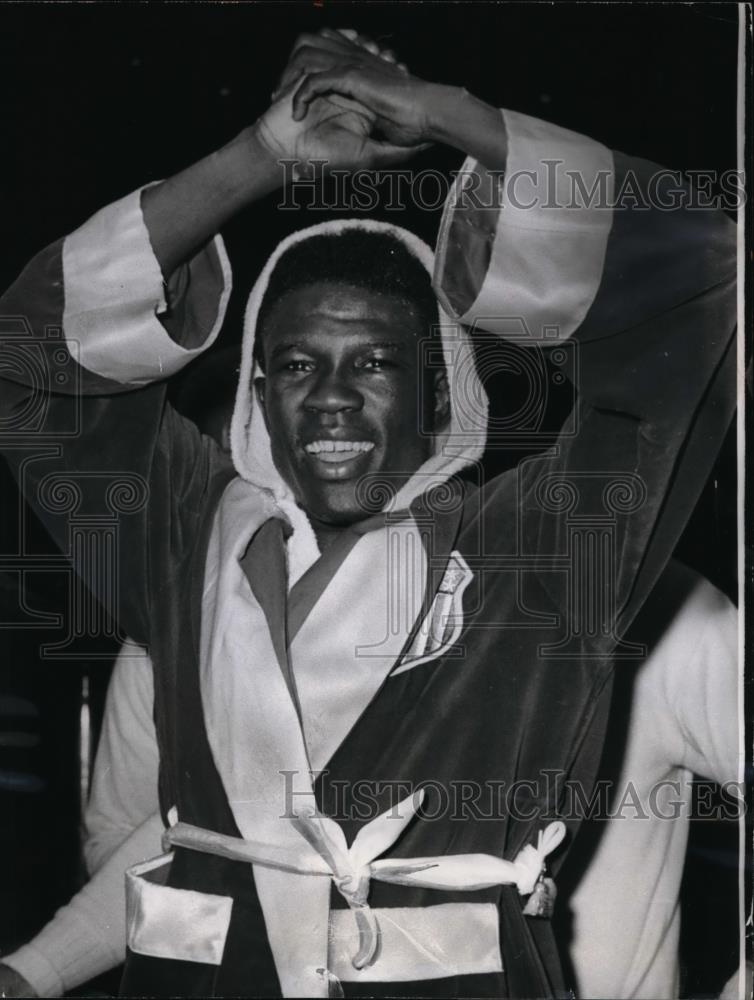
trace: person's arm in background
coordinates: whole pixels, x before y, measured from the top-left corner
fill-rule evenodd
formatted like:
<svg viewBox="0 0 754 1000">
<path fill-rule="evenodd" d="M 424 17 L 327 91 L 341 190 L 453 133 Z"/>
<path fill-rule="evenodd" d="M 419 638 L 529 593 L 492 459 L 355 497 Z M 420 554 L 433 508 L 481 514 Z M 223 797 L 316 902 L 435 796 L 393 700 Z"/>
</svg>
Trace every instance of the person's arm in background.
<svg viewBox="0 0 754 1000">
<path fill-rule="evenodd" d="M 685 650 L 668 662 L 660 695 L 665 706 L 665 714 L 676 723 L 666 728 L 663 736 L 669 747 L 669 762 L 687 769 L 699 778 L 712 779 L 730 795 L 735 787 L 735 799 L 743 809 L 744 788 L 740 783 L 740 765 L 745 758 L 739 739 L 739 681 L 741 666 L 738 661 L 739 612 L 730 601 L 707 581 L 698 581 L 684 609 L 685 622 L 678 625 L 683 629 Z M 752 963 L 746 962 L 732 974 L 720 994 L 721 1000 L 734 1000 L 752 995 Z"/>
<path fill-rule="evenodd" d="M 153 718 L 154 704 L 154 691 L 151 661 L 145 651 L 130 641 L 126 641 L 121 648 L 114 667 L 107 694 L 101 732 L 92 774 L 91 788 L 85 814 L 86 834 L 83 849 L 88 871 L 94 875 L 128 836 L 149 817 L 159 811 L 158 783 L 159 755 Z"/>
<path fill-rule="evenodd" d="M 660 678 L 663 684 L 656 691 L 656 697 L 664 707 L 664 714 L 675 722 L 662 736 L 669 764 L 684 768 L 696 775 L 729 787 L 738 782 L 740 757 L 738 730 L 738 638 L 739 612 L 729 600 L 705 578 L 695 578 L 684 605 L 683 616 L 674 627 L 674 656 L 665 656 L 666 662 Z M 679 563 L 674 563 L 674 572 L 693 580 L 695 575 Z M 658 655 L 664 655 L 665 636 L 658 647 Z"/>
<path fill-rule="evenodd" d="M 125 957 L 126 937 L 124 891 L 124 873 L 129 867 L 159 855 L 161 848 L 162 820 L 158 812 L 150 817 L 128 837 L 70 902 L 60 909 L 34 939 L 8 956 L 3 956 L 0 965 L 0 993 L 6 997 L 58 997 L 122 963 Z"/>
<path fill-rule="evenodd" d="M 575 976 L 574 987 L 578 995 L 619 997 L 676 996 L 680 972 L 676 951 L 679 922 L 679 901 L 693 796 L 693 772 L 722 784 L 736 781 L 738 765 L 737 703 L 738 695 L 738 612 L 729 599 L 695 571 L 672 559 L 631 627 L 629 639 L 646 647 L 646 657 L 639 665 L 619 665 L 600 779 L 612 786 L 611 804 L 588 824 L 589 833 L 569 858 L 564 886 L 565 914 L 559 925 Z M 623 809 L 630 788 L 639 809 Z"/>
<path fill-rule="evenodd" d="M 83 847 L 91 881 L 28 943 L 1 960 L 20 977 L 14 985 L 0 978 L 8 996 L 29 995 L 29 987 L 38 996 L 59 996 L 122 963 L 125 953 L 124 870 L 160 853 L 163 824 L 159 815 L 158 784 L 159 758 L 153 719 L 153 683 L 151 662 L 143 649 L 126 640 L 119 653 L 108 690 L 101 734 L 92 777 L 92 785 L 85 817 L 86 837 Z"/>
<path fill-rule="evenodd" d="M 719 1000 L 749 1000 L 754 994 L 754 963 L 748 959 L 744 965 L 735 972 L 725 984 L 719 996 Z"/>
</svg>

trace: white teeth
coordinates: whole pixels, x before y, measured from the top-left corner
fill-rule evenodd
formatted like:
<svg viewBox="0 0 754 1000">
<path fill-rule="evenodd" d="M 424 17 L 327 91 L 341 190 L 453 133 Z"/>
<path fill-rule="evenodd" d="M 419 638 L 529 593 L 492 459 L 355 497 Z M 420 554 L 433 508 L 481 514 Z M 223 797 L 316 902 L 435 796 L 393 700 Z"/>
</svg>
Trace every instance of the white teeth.
<svg viewBox="0 0 754 1000">
<path fill-rule="evenodd" d="M 367 441 L 350 441 L 318 440 L 305 445 L 306 452 L 310 454 L 317 454 L 337 452 L 346 452 L 350 453 L 365 452 L 371 451 L 374 447 L 374 443 Z"/>
</svg>

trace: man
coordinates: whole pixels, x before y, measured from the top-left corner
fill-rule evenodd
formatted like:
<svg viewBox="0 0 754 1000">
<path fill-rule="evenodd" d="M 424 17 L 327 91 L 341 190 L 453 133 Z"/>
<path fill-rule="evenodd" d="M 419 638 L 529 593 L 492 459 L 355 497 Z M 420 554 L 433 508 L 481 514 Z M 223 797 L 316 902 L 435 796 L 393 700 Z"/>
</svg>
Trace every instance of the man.
<svg viewBox="0 0 754 1000">
<path fill-rule="evenodd" d="M 341 35 L 329 32 L 299 44 L 270 110 L 237 140 L 175 177 L 118 202 L 34 260 L 4 299 L 7 314 L 33 313 L 34 330 L 57 318 L 78 348 L 85 430 L 55 463 L 13 463 L 56 538 L 66 537 L 50 491 L 60 470 L 135 471 L 148 486 L 146 505 L 121 515 L 119 616 L 131 635 L 149 646 L 154 665 L 161 810 L 173 853 L 129 875 L 129 949 L 122 991 L 128 994 L 215 995 L 550 995 L 562 983 L 549 922 L 544 860 L 563 837 L 552 787 L 537 780 L 552 769 L 589 787 L 598 759 L 617 638 L 627 628 L 668 559 L 731 417 L 735 258 L 729 221 L 707 212 L 611 212 L 574 200 L 569 179 L 619 186 L 629 168 L 643 185 L 652 171 L 572 133 L 492 108 L 463 91 L 425 83 Z M 227 293 L 228 266 L 219 242 L 206 243 L 228 217 L 280 183 L 280 157 L 351 167 L 391 162 L 434 140 L 462 149 L 482 186 L 527 170 L 539 198 L 489 209 L 459 197 L 447 207 L 435 262 L 417 239 L 394 227 L 348 222 L 293 235 L 275 252 L 251 294 L 231 440 L 235 471 L 165 405 L 163 381 L 218 332 Z M 457 478 L 483 451 L 487 407 L 463 324 L 506 334 L 518 317 L 553 340 L 579 334 L 578 432 L 549 453 L 478 489 Z M 609 574 L 568 562 L 572 528 L 563 499 L 579 482 L 579 517 L 610 518 Z M 532 791 L 483 822 L 461 821 L 442 804 L 445 790 L 492 782 Z M 433 267 L 443 357 L 417 351 L 427 332 L 427 275 Z M 606 594 L 599 630 L 573 617 L 573 588 Z M 19 375 L 3 397 L 17 415 L 30 392 Z M 545 172 L 555 158 L 564 164 L 553 209 Z M 47 419 L 54 425 L 71 401 L 51 394 Z M 335 269 L 320 265 L 325 237 Z"/>
<path fill-rule="evenodd" d="M 614 694 L 600 780 L 609 782 L 614 818 L 607 820 L 607 808 L 590 823 L 592 836 L 583 832 L 564 874 L 576 891 L 558 897 L 558 915 L 572 926 L 568 943 L 577 997 L 635 999 L 679 996 L 678 939 L 680 916 L 680 888 L 691 807 L 691 780 L 693 773 L 726 784 L 736 780 L 738 750 L 735 729 L 728 723 L 737 713 L 737 611 L 719 591 L 678 562 L 671 562 L 634 623 L 629 637 L 648 646 L 648 659 L 636 667 L 622 666 Z M 58 996 L 122 961 L 126 937 L 121 871 L 159 852 L 158 755 L 152 715 L 153 693 L 151 663 L 132 643 L 124 647 L 113 672 L 86 818 L 88 835 L 85 852 L 90 871 L 104 870 L 27 946 L 5 960 L 28 981 L 27 995 Z"/>
<path fill-rule="evenodd" d="M 648 659 L 639 665 L 623 664 L 615 686 L 599 782 L 609 782 L 614 818 L 607 820 L 607 806 L 586 827 L 564 873 L 568 882 L 560 886 L 556 923 L 562 923 L 577 996 L 627 998 L 675 997 L 679 991 L 678 944 L 681 880 L 691 804 L 691 773 L 725 784 L 737 780 L 738 740 L 730 722 L 737 714 L 737 612 L 724 595 L 679 562 L 671 561 L 633 624 L 628 638 L 648 648 Z M 3 960 L 26 979 L 25 995 L 58 996 L 123 962 L 126 937 L 122 870 L 160 853 L 158 754 L 153 718 L 152 664 L 141 649 L 128 641 L 120 651 L 111 679 L 86 813 L 85 857 L 89 873 L 101 872 L 31 943 Z M 175 400 L 177 407 L 226 448 L 232 409 L 231 376 L 238 364 L 226 351 L 189 369 Z"/>
</svg>

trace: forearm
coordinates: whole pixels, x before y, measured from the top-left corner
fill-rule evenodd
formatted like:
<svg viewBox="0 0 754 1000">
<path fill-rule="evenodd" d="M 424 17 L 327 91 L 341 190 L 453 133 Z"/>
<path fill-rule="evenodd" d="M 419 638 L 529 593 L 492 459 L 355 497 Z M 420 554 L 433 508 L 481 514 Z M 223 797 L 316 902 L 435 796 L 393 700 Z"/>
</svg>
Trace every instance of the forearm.
<svg viewBox="0 0 754 1000">
<path fill-rule="evenodd" d="M 427 103 L 429 122 L 429 133 L 431 140 L 451 146 L 474 158 L 489 170 L 503 170 L 506 164 L 508 144 L 503 116 L 500 110 L 486 103 L 462 88 L 430 84 L 427 91 Z"/>
<path fill-rule="evenodd" d="M 259 140 L 254 126 L 244 130 L 228 144 L 160 184 L 146 188 L 142 195 L 142 210 L 152 246 L 166 279 L 177 266 L 188 259 L 217 232 L 228 219 L 247 206 L 280 186 L 282 177 L 278 163 Z"/>
</svg>

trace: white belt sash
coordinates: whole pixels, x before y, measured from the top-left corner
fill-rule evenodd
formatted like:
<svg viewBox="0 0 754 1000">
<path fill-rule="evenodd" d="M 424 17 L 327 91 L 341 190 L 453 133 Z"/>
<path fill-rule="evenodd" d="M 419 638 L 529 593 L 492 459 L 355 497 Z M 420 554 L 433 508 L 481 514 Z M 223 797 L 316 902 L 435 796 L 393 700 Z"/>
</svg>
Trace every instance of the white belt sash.
<svg viewBox="0 0 754 1000">
<path fill-rule="evenodd" d="M 342 829 L 335 821 L 306 807 L 289 821 L 302 836 L 300 847 L 232 837 L 179 822 L 165 832 L 166 846 L 181 847 L 293 873 L 329 877 L 349 905 L 358 929 L 358 944 L 351 956 L 352 967 L 359 972 L 375 963 L 382 936 L 379 919 L 368 903 L 370 879 L 401 885 L 456 891 L 474 891 L 504 884 L 515 884 L 520 895 L 530 895 L 544 872 L 546 858 L 561 842 L 565 834 L 565 825 L 557 820 L 538 833 L 537 845 L 527 844 L 511 862 L 485 853 L 435 856 L 406 859 L 379 859 L 395 842 L 414 817 L 424 794 L 419 792 L 362 826 L 349 849 Z M 383 951 L 382 958 L 389 965 L 390 955 Z M 400 912 L 390 910 L 394 923 Z"/>
</svg>

